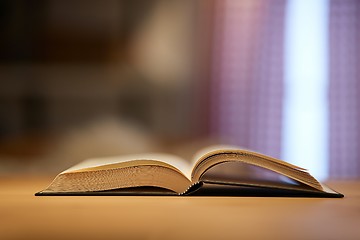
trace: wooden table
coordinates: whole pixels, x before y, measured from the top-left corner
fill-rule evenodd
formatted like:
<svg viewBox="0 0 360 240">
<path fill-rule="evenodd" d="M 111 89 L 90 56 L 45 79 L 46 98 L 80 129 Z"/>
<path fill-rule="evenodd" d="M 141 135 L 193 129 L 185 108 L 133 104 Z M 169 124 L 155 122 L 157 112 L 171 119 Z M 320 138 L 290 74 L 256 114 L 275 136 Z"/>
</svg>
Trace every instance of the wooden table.
<svg viewBox="0 0 360 240">
<path fill-rule="evenodd" d="M 104 239 L 360 239 L 360 182 L 333 182 L 328 185 L 345 194 L 345 198 L 341 199 L 301 198 L 274 198 L 232 197 L 135 197 L 129 196 L 97 197 L 35 197 L 34 192 L 43 189 L 53 178 L 27 177 L 0 177 L 0 239 L 64 239 L 68 238 L 87 239 L 99 238 Z"/>
</svg>

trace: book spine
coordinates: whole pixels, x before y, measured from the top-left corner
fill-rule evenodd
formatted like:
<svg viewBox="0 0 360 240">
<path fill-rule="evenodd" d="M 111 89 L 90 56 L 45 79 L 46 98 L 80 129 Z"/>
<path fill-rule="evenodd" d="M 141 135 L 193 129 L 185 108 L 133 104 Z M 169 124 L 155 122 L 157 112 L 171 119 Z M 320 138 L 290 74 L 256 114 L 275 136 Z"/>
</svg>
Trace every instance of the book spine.
<svg viewBox="0 0 360 240">
<path fill-rule="evenodd" d="M 193 193 L 200 189 L 200 187 L 204 184 L 201 182 L 194 182 L 196 183 L 192 183 L 184 192 L 177 194 L 180 195 L 188 195 Z"/>
</svg>

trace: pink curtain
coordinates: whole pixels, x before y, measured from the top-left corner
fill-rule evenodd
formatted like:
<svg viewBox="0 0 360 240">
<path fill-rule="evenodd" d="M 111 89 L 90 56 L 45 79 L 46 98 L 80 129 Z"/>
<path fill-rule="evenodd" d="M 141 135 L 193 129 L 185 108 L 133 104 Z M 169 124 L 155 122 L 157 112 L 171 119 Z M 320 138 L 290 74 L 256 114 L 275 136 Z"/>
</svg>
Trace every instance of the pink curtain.
<svg viewBox="0 0 360 240">
<path fill-rule="evenodd" d="M 211 83 L 210 124 L 212 134 L 219 137 L 224 141 L 265 153 L 280 158 L 281 148 L 283 81 L 284 17 L 286 4 L 286 0 L 215 0 L 212 75 Z M 329 95 L 330 115 L 329 142 L 330 148 L 329 157 L 329 177 L 333 179 L 360 178 L 360 4 L 359 0 L 329 0 Z"/>
<path fill-rule="evenodd" d="M 330 1 L 329 46 L 330 51 L 329 68 L 330 86 L 329 91 L 330 109 L 330 178 L 356 178 L 360 177 L 360 79 L 360 1 L 356 0 L 332 0 Z"/>
<path fill-rule="evenodd" d="M 284 33 L 284 20 L 285 0 L 270 0 L 266 1 L 256 0 L 231 0 L 225 1 L 219 0 L 215 2 L 213 54 L 211 90 L 211 105 L 210 109 L 211 115 L 211 130 L 213 134 L 220 137 L 223 141 L 259 151 L 280 158 L 281 144 L 281 122 L 283 90 L 283 55 Z"/>
</svg>

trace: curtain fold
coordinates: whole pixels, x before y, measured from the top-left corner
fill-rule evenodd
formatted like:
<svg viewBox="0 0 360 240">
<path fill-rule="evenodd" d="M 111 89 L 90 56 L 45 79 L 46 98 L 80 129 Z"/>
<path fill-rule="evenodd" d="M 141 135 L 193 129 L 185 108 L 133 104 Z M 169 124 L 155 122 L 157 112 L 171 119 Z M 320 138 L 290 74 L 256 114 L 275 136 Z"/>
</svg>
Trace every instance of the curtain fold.
<svg viewBox="0 0 360 240">
<path fill-rule="evenodd" d="M 330 0 L 329 37 L 329 46 L 330 50 L 329 69 L 329 77 L 330 85 L 329 89 L 330 117 L 330 153 L 329 172 L 330 178 L 360 178 L 360 111 L 360 45 L 360 1 L 354 0 Z"/>
<path fill-rule="evenodd" d="M 238 145 L 276 157 L 280 157 L 281 149 L 281 143 L 284 73 L 284 37 L 286 0 L 228 0 L 224 1 L 216 0 L 214 7 L 214 15 L 210 101 L 210 132 L 225 142 Z M 329 86 L 328 90 L 329 110 L 329 179 L 348 179 L 360 177 L 360 28 L 360 1 L 354 0 L 329 0 Z"/>
<path fill-rule="evenodd" d="M 223 141 L 259 151 L 280 158 L 281 144 L 281 122 L 283 90 L 283 66 L 284 22 L 285 0 L 273 0 L 269 1 L 255 0 L 244 0 L 242 1 L 216 1 L 215 6 L 214 24 L 213 59 L 211 86 L 211 130 L 213 134 L 220 137 Z"/>
</svg>

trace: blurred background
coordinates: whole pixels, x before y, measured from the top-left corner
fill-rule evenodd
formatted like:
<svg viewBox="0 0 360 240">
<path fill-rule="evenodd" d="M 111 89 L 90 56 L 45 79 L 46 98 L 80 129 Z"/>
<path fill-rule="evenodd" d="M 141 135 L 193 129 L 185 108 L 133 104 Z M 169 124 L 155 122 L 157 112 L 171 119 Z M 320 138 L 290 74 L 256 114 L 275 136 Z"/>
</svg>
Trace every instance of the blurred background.
<svg viewBox="0 0 360 240">
<path fill-rule="evenodd" d="M 85 0 L 64 1 L 44 0 L 33 2 L 16 0 L 0 1 L 0 175 L 19 174 L 55 174 L 87 158 L 131 153 L 160 151 L 178 154 L 188 159 L 198 148 L 215 143 L 234 144 L 280 158 L 308 168 L 316 176 L 323 179 L 360 178 L 360 94 L 360 45 L 360 2 L 355 0 L 226 0 L 109 0 L 105 1 Z"/>
</svg>

